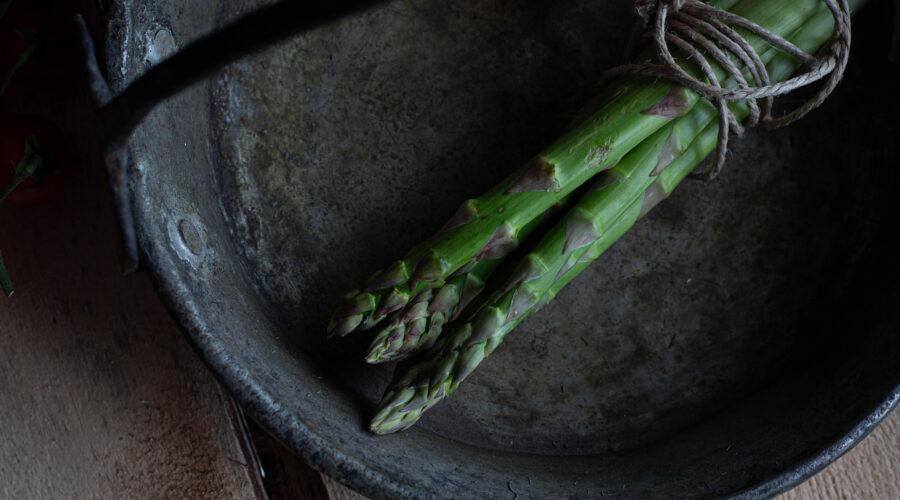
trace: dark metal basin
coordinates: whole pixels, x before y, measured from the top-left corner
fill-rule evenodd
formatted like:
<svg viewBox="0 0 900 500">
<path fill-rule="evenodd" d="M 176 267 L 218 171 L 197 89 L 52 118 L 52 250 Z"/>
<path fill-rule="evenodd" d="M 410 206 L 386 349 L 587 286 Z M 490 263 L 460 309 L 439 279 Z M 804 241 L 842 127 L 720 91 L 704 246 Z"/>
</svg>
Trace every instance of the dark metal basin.
<svg viewBox="0 0 900 500">
<path fill-rule="evenodd" d="M 715 183 L 688 182 L 537 316 L 528 320 L 454 396 L 404 434 L 376 438 L 363 429 L 391 372 L 362 364 L 358 342 L 324 343 L 324 324 L 338 296 L 433 232 L 464 198 L 478 195 L 553 139 L 582 104 L 598 91 L 598 75 L 617 61 L 630 27 L 629 0 L 555 2 L 551 0 L 455 2 L 401 0 L 302 37 L 230 66 L 211 80 L 172 99 L 151 114 L 131 140 L 131 188 L 144 266 L 200 355 L 254 418 L 317 468 L 372 496 L 533 497 L 666 497 L 774 494 L 806 478 L 854 445 L 896 405 L 900 395 L 900 349 L 896 249 L 890 242 L 896 226 L 897 138 L 895 98 L 896 76 L 878 74 L 885 61 L 887 2 L 877 3 L 858 16 L 854 57 L 846 81 L 825 107 L 789 129 L 753 132 L 734 142 L 727 170 Z M 109 14 L 106 71 L 116 90 L 185 43 L 254 7 L 253 1 L 229 0 L 195 2 L 115 0 Z"/>
</svg>

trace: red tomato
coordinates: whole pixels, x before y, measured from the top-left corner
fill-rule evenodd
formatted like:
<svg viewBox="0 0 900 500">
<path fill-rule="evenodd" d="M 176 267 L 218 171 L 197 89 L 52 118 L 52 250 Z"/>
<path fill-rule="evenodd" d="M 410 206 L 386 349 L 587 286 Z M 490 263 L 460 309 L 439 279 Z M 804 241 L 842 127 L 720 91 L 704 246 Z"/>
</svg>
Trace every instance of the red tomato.
<svg viewBox="0 0 900 500">
<path fill-rule="evenodd" d="M 44 119 L 34 116 L 13 116 L 0 119 L 0 192 L 13 182 L 13 169 L 22 159 L 26 151 L 26 140 L 33 135 L 36 140 L 41 160 L 43 179 L 38 186 L 30 176 L 8 195 L 5 201 L 14 204 L 35 205 L 47 202 L 60 187 L 65 176 L 70 167 L 70 154 L 59 130 L 52 124 Z"/>
</svg>

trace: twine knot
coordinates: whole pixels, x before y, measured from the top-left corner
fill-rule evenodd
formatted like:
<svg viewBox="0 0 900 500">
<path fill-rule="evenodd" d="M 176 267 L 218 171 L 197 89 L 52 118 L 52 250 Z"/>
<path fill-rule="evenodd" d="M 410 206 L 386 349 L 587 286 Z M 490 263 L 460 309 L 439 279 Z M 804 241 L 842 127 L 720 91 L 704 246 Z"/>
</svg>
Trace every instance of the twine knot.
<svg viewBox="0 0 900 500">
<path fill-rule="evenodd" d="M 847 0 L 822 0 L 835 19 L 835 28 L 831 39 L 816 56 L 811 55 L 774 33 L 742 17 L 699 0 L 635 0 L 635 9 L 640 19 L 626 55 L 630 59 L 636 40 L 651 35 L 660 62 L 656 64 L 626 64 L 607 71 L 607 76 L 629 73 L 643 74 L 667 79 L 692 90 L 715 105 L 719 112 L 719 131 L 716 160 L 713 167 L 694 177 L 708 178 L 716 177 L 725 163 L 729 133 L 733 129 L 738 136 L 743 133 L 744 125 L 751 127 L 761 123 L 769 129 L 785 126 L 801 118 L 824 102 L 841 80 L 849 58 L 850 40 L 850 10 Z M 808 71 L 783 82 L 772 83 L 762 58 L 751 45 L 735 28 L 740 28 L 761 38 L 769 44 L 801 61 Z M 773 98 L 826 78 L 818 94 L 795 110 L 778 118 L 772 118 Z M 679 66 L 670 52 L 669 43 L 687 53 L 688 59 L 697 64 L 707 81 L 692 76 Z M 750 115 L 742 126 L 727 105 L 729 101 L 746 101 Z M 715 62 L 729 76 L 722 85 L 708 58 Z M 748 81 L 745 71 L 753 83 Z"/>
</svg>

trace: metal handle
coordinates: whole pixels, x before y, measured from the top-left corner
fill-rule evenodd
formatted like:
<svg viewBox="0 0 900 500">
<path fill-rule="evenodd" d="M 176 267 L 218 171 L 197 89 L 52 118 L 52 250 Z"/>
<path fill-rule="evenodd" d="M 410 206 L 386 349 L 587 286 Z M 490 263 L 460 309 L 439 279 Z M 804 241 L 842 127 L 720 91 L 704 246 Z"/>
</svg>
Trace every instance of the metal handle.
<svg viewBox="0 0 900 500">
<path fill-rule="evenodd" d="M 341 2 L 330 0 L 284 0 L 247 15 L 218 31 L 195 41 L 171 57 L 150 69 L 119 94 L 114 97 L 97 63 L 93 41 L 80 14 L 75 17 L 81 41 L 87 84 L 96 108 L 96 116 L 103 144 L 107 174 L 121 228 L 122 246 L 122 266 L 125 273 L 136 271 L 139 263 L 138 248 L 127 178 L 129 159 L 126 145 L 129 137 L 137 126 L 157 104 L 239 58 L 292 36 L 332 22 L 387 1 L 383 0 L 345 0 Z"/>
</svg>

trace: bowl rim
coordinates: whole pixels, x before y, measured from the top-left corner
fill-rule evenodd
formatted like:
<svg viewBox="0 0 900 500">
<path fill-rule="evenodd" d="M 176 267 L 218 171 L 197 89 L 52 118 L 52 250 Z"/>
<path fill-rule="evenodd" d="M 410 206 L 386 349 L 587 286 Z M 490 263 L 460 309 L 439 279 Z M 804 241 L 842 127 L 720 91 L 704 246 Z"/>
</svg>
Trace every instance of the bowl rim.
<svg viewBox="0 0 900 500">
<path fill-rule="evenodd" d="M 345 453 L 329 439 L 318 434 L 295 415 L 286 411 L 273 394 L 260 384 L 246 368 L 235 363 L 228 354 L 212 341 L 213 333 L 201 315 L 191 313 L 198 309 L 189 287 L 180 274 L 164 268 L 153 256 L 164 250 L 162 241 L 136 217 L 135 224 L 140 244 L 141 270 L 146 272 L 168 312 L 182 331 L 192 349 L 248 415 L 261 424 L 264 429 L 319 471 L 365 495 L 381 498 L 432 496 L 430 492 L 417 491 L 413 485 L 374 470 L 355 457 Z M 784 471 L 759 483 L 728 494 L 738 498 L 766 498 L 782 493 L 802 483 L 825 468 L 857 445 L 900 405 L 900 381 L 884 398 L 847 432 L 809 457 L 786 464 Z M 115 69 L 107 56 L 104 68 L 113 88 L 120 88 L 126 84 L 126 76 Z M 128 39 L 105 33 L 106 54 L 128 51 L 124 41 Z M 130 24 L 112 22 L 111 15 L 128 15 L 127 10 L 110 8 L 104 19 L 109 30 L 131 28 Z M 129 182 L 133 214 L 139 201 L 139 194 Z M 128 170 L 132 171 L 132 145 L 128 144 Z M 113 0 L 114 5 L 128 4 L 132 0 Z"/>
<path fill-rule="evenodd" d="M 235 366 L 227 354 L 220 352 L 204 339 L 209 338 L 208 329 L 201 316 L 189 313 L 194 298 L 187 293 L 181 294 L 176 290 L 187 290 L 183 282 L 170 282 L 169 278 L 179 276 L 161 269 L 147 257 L 147 251 L 142 250 L 142 270 L 146 271 L 166 308 L 181 329 L 192 348 L 243 409 L 269 433 L 314 468 L 360 493 L 376 498 L 427 497 L 433 494 L 414 490 L 414 486 L 373 470 L 354 457 L 344 453 L 328 439 L 318 435 L 300 419 L 284 411 L 274 396 L 243 367 Z M 900 406 L 900 384 L 896 384 L 891 391 L 852 428 L 808 458 L 786 464 L 782 472 L 759 483 L 727 494 L 736 498 L 770 498 L 794 488 L 823 470 L 856 446 L 895 410 Z M 143 226 L 138 224 L 138 229 L 141 233 Z"/>
</svg>

